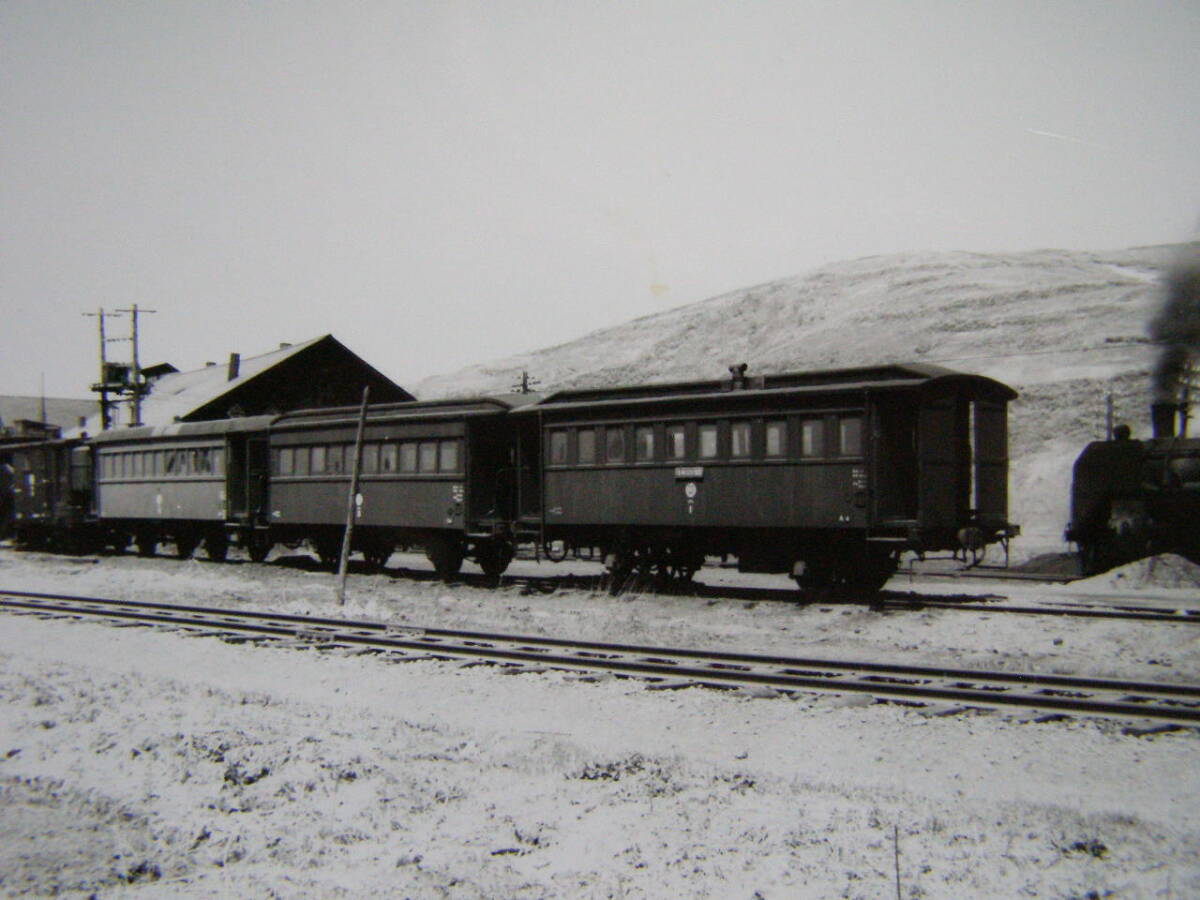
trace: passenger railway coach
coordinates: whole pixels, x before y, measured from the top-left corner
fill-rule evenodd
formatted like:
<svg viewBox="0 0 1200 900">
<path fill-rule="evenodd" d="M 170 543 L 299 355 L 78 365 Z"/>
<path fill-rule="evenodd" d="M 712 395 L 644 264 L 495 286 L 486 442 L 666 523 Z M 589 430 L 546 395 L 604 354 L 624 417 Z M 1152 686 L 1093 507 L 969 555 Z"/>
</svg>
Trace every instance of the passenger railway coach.
<svg viewBox="0 0 1200 900">
<path fill-rule="evenodd" d="M 133 540 L 142 555 L 153 555 L 160 543 L 173 542 L 178 556 L 188 558 L 201 543 L 209 559 L 224 560 L 230 540 L 250 548 L 253 558 L 266 558 L 260 543 L 254 543 L 255 525 L 260 525 L 266 491 L 265 447 L 271 415 L 200 422 L 104 431 L 93 439 L 95 514 L 108 532 Z"/>
<path fill-rule="evenodd" d="M 508 413 L 513 407 L 536 399 L 532 396 L 516 395 L 500 398 L 404 403 L 369 407 L 365 423 L 358 490 L 355 496 L 354 545 L 371 563 L 382 565 L 398 545 L 422 547 L 440 575 L 446 578 L 458 572 L 465 558 L 474 560 L 487 574 L 500 574 L 512 559 L 514 544 L 512 525 L 522 483 L 515 466 L 515 446 Z M 341 547 L 359 412 L 357 407 L 292 413 L 277 418 L 270 427 L 270 540 L 291 543 L 308 540 L 324 562 L 333 563 Z"/>
<path fill-rule="evenodd" d="M 745 367 L 733 367 L 730 380 L 559 392 L 517 415 L 537 415 L 542 432 L 544 469 L 541 526 L 546 540 L 602 548 L 617 582 L 635 573 L 687 579 L 709 554 L 736 555 L 741 571 L 791 573 L 803 589 L 853 588 L 876 591 L 894 573 L 901 551 L 978 550 L 1018 532 L 1007 520 L 1006 406 L 1016 392 L 990 379 L 918 364 L 746 378 Z"/>
</svg>

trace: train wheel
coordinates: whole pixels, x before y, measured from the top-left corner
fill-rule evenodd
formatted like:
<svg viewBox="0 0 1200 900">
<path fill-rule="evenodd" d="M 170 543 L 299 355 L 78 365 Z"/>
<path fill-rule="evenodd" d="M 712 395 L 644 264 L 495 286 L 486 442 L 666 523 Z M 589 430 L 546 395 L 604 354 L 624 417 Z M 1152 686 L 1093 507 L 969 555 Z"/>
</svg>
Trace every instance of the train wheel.
<svg viewBox="0 0 1200 900">
<path fill-rule="evenodd" d="M 608 553 L 605 558 L 605 569 L 604 582 L 609 593 L 615 596 L 628 588 L 632 583 L 636 565 L 636 561 L 633 553 L 625 548 L 619 548 Z"/>
<path fill-rule="evenodd" d="M 389 541 L 374 541 L 362 548 L 362 554 L 369 567 L 374 570 L 382 570 L 394 551 L 394 544 Z"/>
<path fill-rule="evenodd" d="M 247 550 L 249 557 L 254 563 L 263 563 L 273 547 L 273 542 L 266 538 L 252 537 L 248 543 Z"/>
<path fill-rule="evenodd" d="M 228 552 L 228 539 L 226 534 L 222 531 L 219 532 L 215 531 L 207 534 L 204 539 L 203 543 L 205 552 L 208 559 L 218 562 L 225 560 Z"/>
<path fill-rule="evenodd" d="M 460 571 L 464 556 L 463 548 L 460 542 L 447 537 L 435 536 L 429 540 L 426 546 L 426 556 L 432 564 L 438 576 L 444 580 L 448 580 L 454 577 Z"/>
<path fill-rule="evenodd" d="M 335 568 L 339 565 L 341 550 L 341 540 L 334 536 L 324 536 L 313 540 L 313 547 L 322 565 L 328 568 Z"/>
<path fill-rule="evenodd" d="M 134 537 L 138 555 L 144 557 L 151 557 L 155 555 L 158 542 L 156 536 L 147 532 L 140 532 Z"/>
<path fill-rule="evenodd" d="M 175 536 L 176 556 L 180 559 L 187 559 L 191 558 L 200 542 L 200 536 L 190 532 L 183 532 Z"/>
<path fill-rule="evenodd" d="M 511 562 L 514 554 L 512 545 L 504 541 L 500 541 L 483 546 L 477 550 L 476 561 L 488 578 L 497 578 L 501 576 Z"/>
</svg>

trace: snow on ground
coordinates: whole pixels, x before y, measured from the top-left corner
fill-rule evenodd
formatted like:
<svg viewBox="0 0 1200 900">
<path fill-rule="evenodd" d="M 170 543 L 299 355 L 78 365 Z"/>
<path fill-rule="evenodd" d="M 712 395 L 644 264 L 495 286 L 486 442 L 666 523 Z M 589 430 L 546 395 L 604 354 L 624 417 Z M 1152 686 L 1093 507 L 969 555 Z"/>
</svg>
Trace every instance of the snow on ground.
<svg viewBox="0 0 1200 900">
<path fill-rule="evenodd" d="M 1070 583 L 1069 590 L 1079 593 L 1110 594 L 1115 593 L 1147 593 L 1151 595 L 1193 600 L 1195 605 L 1200 605 L 1200 566 L 1176 554 L 1165 554 L 1136 561 L 1086 579 L 1081 579 Z"/>
<path fill-rule="evenodd" d="M 901 897 L 1183 897 L 1200 895 L 1200 815 L 1192 801 L 1200 784 L 1196 730 L 1140 735 L 1122 733 L 1126 723 L 922 709 L 829 694 L 767 699 L 745 692 L 648 690 L 641 682 L 549 672 L 507 675 L 503 669 L 426 660 L 392 665 L 376 657 L 256 647 L 97 624 L 0 615 L 0 892 L 12 895 L 223 897 L 894 897 L 898 860 Z M 1200 681 L 1200 649 L 1194 627 L 1038 619 L 971 611 L 879 613 L 856 607 L 640 595 L 619 598 L 563 585 L 549 594 L 535 582 L 496 590 L 434 582 L 411 556 L 391 561 L 410 577 L 352 576 L 346 615 L 427 625 L 735 649 L 1117 675 L 1177 681 Z M 337 614 L 331 576 L 284 562 L 265 565 L 132 558 L 69 559 L 0 549 L 0 587 Z M 1052 589 L 989 583 L 983 590 L 1030 601 Z M 893 591 L 924 591 L 921 582 L 897 577 Z"/>
</svg>

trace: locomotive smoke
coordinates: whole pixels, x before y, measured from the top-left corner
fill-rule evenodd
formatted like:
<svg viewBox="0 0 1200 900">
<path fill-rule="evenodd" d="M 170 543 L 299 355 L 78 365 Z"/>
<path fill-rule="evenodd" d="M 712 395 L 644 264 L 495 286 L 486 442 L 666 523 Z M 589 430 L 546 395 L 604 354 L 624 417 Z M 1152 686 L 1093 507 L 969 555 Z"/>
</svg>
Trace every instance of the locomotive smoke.
<svg viewBox="0 0 1200 900">
<path fill-rule="evenodd" d="M 1170 271 L 1166 279 L 1164 300 L 1157 314 L 1149 323 L 1149 337 L 1163 346 L 1152 373 L 1152 404 L 1179 404 L 1183 398 L 1183 390 L 1190 362 L 1200 359 L 1200 242 L 1190 243 Z"/>
</svg>

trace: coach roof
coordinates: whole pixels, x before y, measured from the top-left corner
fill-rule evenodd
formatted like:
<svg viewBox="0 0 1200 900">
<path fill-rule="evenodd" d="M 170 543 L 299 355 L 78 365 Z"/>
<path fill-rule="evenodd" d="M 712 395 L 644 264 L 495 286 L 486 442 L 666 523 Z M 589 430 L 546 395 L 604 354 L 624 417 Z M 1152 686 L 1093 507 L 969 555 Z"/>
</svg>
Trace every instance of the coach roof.
<svg viewBox="0 0 1200 900">
<path fill-rule="evenodd" d="M 120 442 L 222 435 L 227 434 L 267 430 L 277 417 L 275 414 L 215 420 L 154 426 L 124 427 L 100 432 L 93 436 L 92 440 L 97 443 L 116 443 Z"/>
<path fill-rule="evenodd" d="M 513 394 L 508 395 L 445 399 L 368 405 L 367 423 L 403 420 L 449 420 L 502 414 L 537 401 L 542 394 Z M 353 424 L 359 418 L 360 406 L 347 406 L 334 408 L 305 410 L 284 414 L 276 418 L 272 426 L 274 431 L 334 425 Z"/>
<path fill-rule="evenodd" d="M 644 405 L 693 400 L 716 403 L 737 401 L 755 397 L 896 391 L 917 389 L 956 382 L 968 387 L 981 396 L 997 400 L 1012 400 L 1018 395 L 1012 388 L 988 377 L 960 372 L 933 365 L 916 363 L 844 369 L 739 376 L 717 380 L 595 388 L 572 389 L 551 393 L 536 405 L 523 411 L 549 411 L 598 406 Z"/>
</svg>

